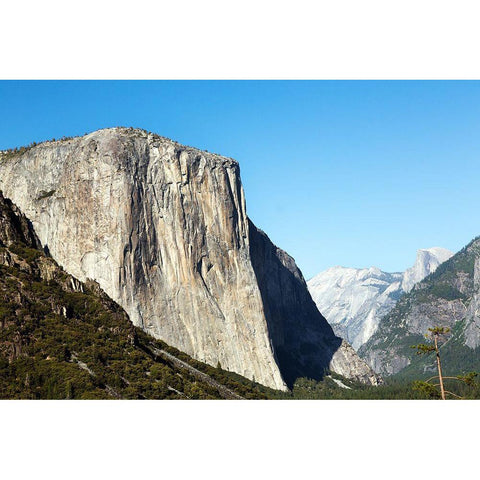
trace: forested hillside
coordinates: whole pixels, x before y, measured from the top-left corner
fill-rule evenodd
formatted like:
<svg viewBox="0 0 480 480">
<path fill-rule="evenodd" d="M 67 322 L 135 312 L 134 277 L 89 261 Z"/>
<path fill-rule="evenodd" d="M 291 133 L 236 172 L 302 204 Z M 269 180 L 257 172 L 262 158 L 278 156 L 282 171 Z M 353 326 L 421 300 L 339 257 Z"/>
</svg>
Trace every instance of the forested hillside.
<svg viewBox="0 0 480 480">
<path fill-rule="evenodd" d="M 110 299 L 95 282 L 82 283 L 69 275 L 41 250 L 35 234 L 28 221 L 9 200 L 4 199 L 0 192 L 0 398 L 63 399 L 127 398 L 138 399 L 266 398 L 254 384 L 240 376 L 201 363 L 157 340 L 132 325 L 123 309 Z"/>
</svg>

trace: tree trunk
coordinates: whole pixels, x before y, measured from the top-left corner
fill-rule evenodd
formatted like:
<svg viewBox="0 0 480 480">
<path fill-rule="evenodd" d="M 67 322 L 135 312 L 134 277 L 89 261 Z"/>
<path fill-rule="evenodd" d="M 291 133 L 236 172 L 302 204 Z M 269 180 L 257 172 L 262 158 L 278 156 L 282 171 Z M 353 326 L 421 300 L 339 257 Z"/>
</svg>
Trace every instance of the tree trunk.
<svg viewBox="0 0 480 480">
<path fill-rule="evenodd" d="M 445 391 L 443 381 L 443 377 L 441 367 L 440 355 L 439 352 L 437 340 L 438 335 L 434 333 L 434 339 L 436 355 L 438 373 L 439 375 L 439 381 L 441 392 L 441 396 L 442 400 L 446 399 L 445 395 Z"/>
</svg>

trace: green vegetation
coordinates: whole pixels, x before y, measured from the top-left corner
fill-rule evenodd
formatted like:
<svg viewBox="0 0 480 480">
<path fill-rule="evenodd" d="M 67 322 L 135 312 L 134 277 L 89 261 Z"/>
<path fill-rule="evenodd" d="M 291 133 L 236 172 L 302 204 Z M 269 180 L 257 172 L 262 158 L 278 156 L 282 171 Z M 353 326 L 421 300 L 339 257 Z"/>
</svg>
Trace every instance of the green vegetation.
<svg viewBox="0 0 480 480">
<path fill-rule="evenodd" d="M 32 142 L 28 145 L 19 147 L 11 148 L 0 152 L 0 161 L 5 160 L 9 160 L 17 156 L 22 155 L 30 150 L 35 147 L 44 144 L 57 141 L 65 141 L 76 138 L 72 136 L 68 137 L 64 136 L 59 139 L 52 138 L 52 139 L 39 142 Z"/>
<path fill-rule="evenodd" d="M 449 376 L 445 376 L 442 370 L 439 342 L 450 332 L 449 328 L 436 326 L 428 329 L 429 333 L 424 336 L 432 341 L 431 343 L 414 345 L 411 347 L 417 350 L 417 355 L 427 355 L 431 353 L 435 353 L 438 376 L 437 374 L 424 381 L 415 381 L 413 385 L 414 389 L 426 395 L 430 398 L 440 398 L 444 400 L 450 397 L 462 399 L 467 398 L 451 390 L 456 390 L 458 386 L 453 381 L 458 381 L 474 389 L 479 389 L 474 379 L 479 375 L 475 372 L 470 372 L 463 375 Z M 447 386 L 446 383 L 453 384 Z"/>
<path fill-rule="evenodd" d="M 50 259 L 42 258 L 54 266 L 53 278 L 46 282 L 40 277 L 38 263 L 42 252 L 17 243 L 8 248 L 19 266 L 0 265 L 0 398 L 47 399 L 99 399 L 103 398 L 148 399 L 211 399 L 224 397 L 216 386 L 164 359 L 151 355 L 151 347 L 166 351 L 210 376 L 243 398 L 267 398 L 262 389 L 243 377 L 204 364 L 151 337 L 132 325 L 124 311 L 93 284 L 83 285 L 84 292 L 72 290 L 69 276 Z"/>
<path fill-rule="evenodd" d="M 21 258 L 27 261 L 27 263 L 32 263 L 43 255 L 41 251 L 37 249 L 31 248 L 19 242 L 17 242 L 10 245 L 9 250 L 16 255 Z"/>
<path fill-rule="evenodd" d="M 467 300 L 468 298 L 466 295 L 461 293 L 458 289 L 453 286 L 449 284 L 443 283 L 432 283 L 434 284 L 427 285 L 427 287 L 422 290 L 415 292 L 415 299 L 420 303 L 427 303 L 431 301 L 436 297 L 450 301 L 458 299 L 463 300 Z"/>
<path fill-rule="evenodd" d="M 38 142 L 33 142 L 26 146 L 12 148 L 0 152 L 0 161 L 6 161 L 14 158 L 27 152 L 34 147 L 54 142 L 63 142 L 80 137 L 78 136 L 63 136 L 58 139 L 54 138 Z M 178 145 L 180 145 L 179 143 L 167 137 L 161 136 L 153 132 L 141 128 L 127 127 L 116 127 L 124 131 L 122 133 L 132 134 L 139 131 L 150 136 L 155 140 L 166 140 Z M 88 132 L 84 132 L 84 136 L 88 135 Z M 208 154 L 208 150 L 203 150 Z M 219 154 L 214 154 L 220 156 Z"/>
<path fill-rule="evenodd" d="M 419 389 L 417 381 L 399 380 L 392 377 L 385 379 L 385 385 L 375 386 L 368 386 L 342 378 L 332 373 L 331 378 L 327 376 L 321 381 L 304 378 L 297 379 L 291 392 L 267 392 L 268 398 L 281 399 L 293 399 L 297 400 L 308 399 L 343 400 L 423 400 L 440 398 L 438 390 L 432 396 L 431 392 Z M 480 399 L 480 386 L 473 376 L 469 386 L 464 382 L 455 382 L 449 379 L 445 379 L 445 385 L 459 396 L 466 399 Z M 333 378 L 341 379 L 343 384 L 350 387 L 350 389 L 343 388 L 334 383 Z"/>
<path fill-rule="evenodd" d="M 459 299 L 464 300 L 468 300 L 468 295 L 465 291 L 461 292 L 458 288 L 458 279 L 462 278 L 466 279 L 466 283 L 464 287 L 468 290 L 473 286 L 473 279 L 475 259 L 479 252 L 477 244 L 480 239 L 478 236 L 448 260 L 440 265 L 433 273 L 428 276 L 411 292 L 410 296 L 416 301 L 425 303 L 431 301 L 433 297 L 441 298 L 449 301 Z"/>
<path fill-rule="evenodd" d="M 436 369 L 435 362 L 425 356 L 416 356 L 411 348 L 411 344 L 418 344 L 424 340 L 418 332 L 419 327 L 418 322 L 419 317 L 426 323 L 424 329 L 439 322 L 453 330 L 445 343 L 440 346 L 441 355 L 445 362 L 447 376 L 467 373 L 472 370 L 480 370 L 480 349 L 472 350 L 466 346 L 464 337 L 465 323 L 460 314 L 465 311 L 474 293 L 473 281 L 475 260 L 480 254 L 480 237 L 477 237 L 456 254 L 438 267 L 436 271 L 415 286 L 413 290 L 401 297 L 393 309 L 381 321 L 377 331 L 359 351 L 362 357 L 373 355 L 395 357 L 398 363 L 403 359 L 408 365 L 394 376 L 399 381 L 418 379 L 423 381 L 431 376 Z"/>
<path fill-rule="evenodd" d="M 400 299 L 389 317 L 390 324 L 382 326 L 378 331 L 389 334 L 376 339 L 376 346 L 385 351 L 394 350 L 411 357 L 411 363 L 397 375 L 379 387 L 366 386 L 327 372 L 322 382 L 306 378 L 297 379 L 291 392 L 275 391 L 234 373 L 202 363 L 150 336 L 132 325 L 125 312 L 91 281 L 74 290 L 70 277 L 51 259 L 44 256 L 43 252 L 18 241 L 8 246 L 0 246 L 0 252 L 9 254 L 0 257 L 9 259 L 0 268 L 0 398 L 51 399 L 91 399 L 95 398 L 154 399 L 199 399 L 230 398 L 235 395 L 248 399 L 418 399 L 439 398 L 439 391 L 428 383 L 436 364 L 412 355 L 410 344 L 423 341 L 423 337 L 406 331 L 404 319 L 421 298 L 440 297 L 447 300 L 463 300 L 462 293 L 456 287 L 441 281 L 448 275 L 455 279 L 463 272 L 464 286 L 469 284 L 472 266 L 472 244 L 466 247 L 460 257 L 447 266 L 442 265 L 443 272 L 436 281 L 432 276 L 418 289 Z M 447 341 L 439 347 L 444 365 L 445 389 L 462 398 L 480 398 L 480 390 L 473 370 L 480 370 L 480 349 L 473 351 L 464 345 L 464 320 L 455 324 Z M 207 380 L 196 372 L 182 367 L 167 356 L 155 354 L 156 350 L 163 350 L 208 376 Z M 450 270 L 460 266 L 463 270 L 452 274 Z M 42 194 L 41 199 L 53 195 L 52 191 Z M 433 351 L 426 345 L 425 352 Z M 344 389 L 336 380 L 344 384 Z"/>
<path fill-rule="evenodd" d="M 17 147 L 3 151 L 0 154 L 0 160 L 7 160 L 13 158 L 18 155 L 22 155 L 23 154 L 38 144 L 35 142 L 33 142 L 27 146 Z"/>
<path fill-rule="evenodd" d="M 72 291 L 68 275 L 58 267 L 53 279 L 46 281 L 28 271 L 22 271 L 16 267 L 0 265 L 0 398 L 53 399 L 204 399 L 223 398 L 218 389 L 164 359 L 151 354 L 152 348 L 163 350 L 184 361 L 244 398 L 255 399 L 417 399 L 437 398 L 430 392 L 419 390 L 414 383 L 390 378 L 384 386 L 370 387 L 348 380 L 330 372 L 321 382 L 303 378 L 297 380 L 291 392 L 275 391 L 233 373 L 204 364 L 132 326 L 125 312 L 92 284 L 84 285 L 84 292 Z M 16 243 L 9 249 L 21 260 L 28 261 L 33 270 L 42 252 Z M 473 388 L 455 391 L 460 395 L 467 398 L 480 398 L 480 391 L 476 383 Z M 340 387 L 334 380 L 340 381 L 350 389 Z"/>
<path fill-rule="evenodd" d="M 464 344 L 464 335 L 465 321 L 461 320 L 455 324 L 445 342 L 439 346 L 439 350 L 442 360 L 442 368 L 445 375 L 454 377 L 466 375 L 472 371 L 480 371 L 480 349 L 478 348 L 473 350 Z M 424 381 L 433 376 L 436 369 L 435 360 L 432 358 L 419 355 L 414 355 L 409 365 L 393 377 L 397 380 L 402 381 L 415 378 Z M 424 337 L 415 337 L 412 343 L 424 341 Z M 406 337 L 412 340 L 412 336 Z"/>
<path fill-rule="evenodd" d="M 282 398 L 299 399 L 326 399 L 330 400 L 359 399 L 384 399 L 415 398 L 415 394 L 407 388 L 403 386 L 380 386 L 376 387 L 372 386 L 368 386 L 355 382 L 350 381 L 335 374 L 330 373 L 320 381 L 304 378 L 297 379 L 291 392 L 282 393 Z M 342 387 L 335 383 L 334 379 L 340 380 L 347 388 Z"/>
<path fill-rule="evenodd" d="M 437 280 L 448 281 L 454 279 L 456 276 L 457 272 L 464 272 L 473 276 L 475 258 L 475 254 L 479 253 L 477 245 L 480 239 L 480 236 L 475 238 L 453 256 L 438 267 L 435 272 L 426 277 L 423 282 L 430 284 Z"/>
</svg>

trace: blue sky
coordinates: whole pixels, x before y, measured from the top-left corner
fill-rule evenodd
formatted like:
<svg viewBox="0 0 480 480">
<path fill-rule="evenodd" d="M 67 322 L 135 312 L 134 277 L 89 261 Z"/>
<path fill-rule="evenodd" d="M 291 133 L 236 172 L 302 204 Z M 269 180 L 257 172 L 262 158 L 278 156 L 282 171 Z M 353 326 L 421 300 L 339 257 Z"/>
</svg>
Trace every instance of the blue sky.
<svg viewBox="0 0 480 480">
<path fill-rule="evenodd" d="M 235 158 L 240 164 L 249 216 L 275 243 L 293 256 L 307 278 L 332 265 L 359 267 L 377 266 L 387 271 L 399 271 L 413 265 L 417 248 L 441 246 L 457 251 L 480 233 L 479 203 L 480 165 L 480 82 L 450 81 L 163 81 L 130 82 L 109 81 L 0 81 L 0 150 L 54 137 L 78 135 L 101 128 L 121 125 L 144 128 L 186 144 Z"/>
</svg>

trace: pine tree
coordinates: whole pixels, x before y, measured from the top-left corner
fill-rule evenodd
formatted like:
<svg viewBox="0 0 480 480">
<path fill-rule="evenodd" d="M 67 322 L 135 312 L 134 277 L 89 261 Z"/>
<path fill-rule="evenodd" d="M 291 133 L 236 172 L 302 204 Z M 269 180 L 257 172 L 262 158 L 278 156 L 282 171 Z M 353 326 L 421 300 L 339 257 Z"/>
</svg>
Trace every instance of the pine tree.
<svg viewBox="0 0 480 480">
<path fill-rule="evenodd" d="M 429 333 L 424 336 L 434 342 L 429 344 L 418 344 L 411 347 L 417 350 L 417 355 L 429 354 L 435 351 L 437 369 L 438 375 L 432 377 L 425 381 L 418 381 L 414 382 L 414 389 L 422 392 L 432 398 L 438 398 L 438 386 L 440 390 L 440 398 L 445 401 L 447 393 L 457 398 L 463 398 L 458 395 L 445 389 L 445 379 L 452 379 L 461 381 L 470 386 L 474 386 L 475 382 L 476 372 L 471 372 L 465 375 L 459 375 L 455 377 L 449 376 L 444 376 L 442 372 L 442 367 L 440 354 L 439 343 L 442 337 L 450 332 L 449 327 L 442 327 L 437 326 L 428 329 Z M 438 383 L 430 383 L 435 380 L 438 380 Z"/>
</svg>

